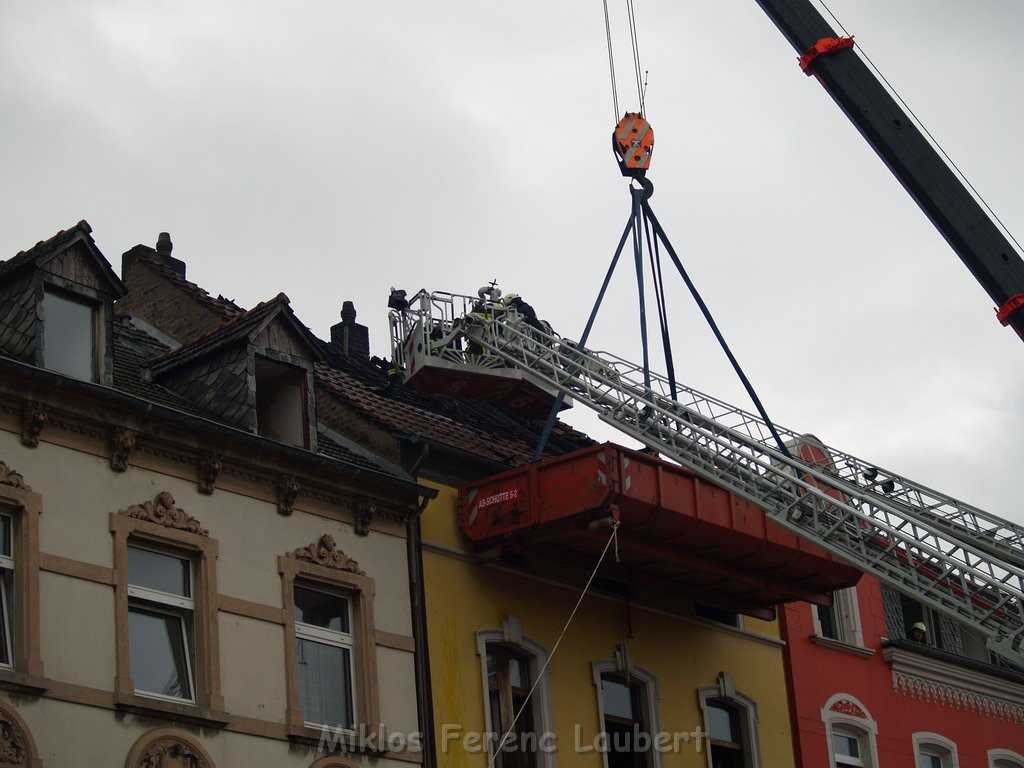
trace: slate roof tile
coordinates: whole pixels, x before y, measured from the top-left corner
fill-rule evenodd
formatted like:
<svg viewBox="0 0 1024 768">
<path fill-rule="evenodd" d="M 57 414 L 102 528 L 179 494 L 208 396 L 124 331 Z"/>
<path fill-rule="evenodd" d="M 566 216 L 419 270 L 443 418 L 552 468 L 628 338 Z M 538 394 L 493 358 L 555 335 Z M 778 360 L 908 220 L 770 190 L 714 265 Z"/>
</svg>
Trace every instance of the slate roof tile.
<svg viewBox="0 0 1024 768">
<path fill-rule="evenodd" d="M 164 279 L 176 285 L 194 299 L 221 316 L 226 321 L 243 314 L 246 310 L 238 305 L 232 300 L 219 295 L 215 297 L 211 296 L 207 291 L 196 284 L 186 279 L 154 257 L 149 256 L 143 253 L 136 253 L 135 256 L 137 260 L 156 272 Z"/>
<path fill-rule="evenodd" d="M 544 421 L 513 418 L 491 403 L 413 391 L 399 384 L 387 388 L 387 364 L 378 358 L 368 360 L 351 357 L 334 352 L 326 345 L 327 361 L 316 365 L 317 381 L 386 429 L 419 435 L 497 461 L 517 466 L 531 461 Z M 591 445 L 593 440 L 559 421 L 545 451 L 546 455 L 556 455 Z"/>
</svg>

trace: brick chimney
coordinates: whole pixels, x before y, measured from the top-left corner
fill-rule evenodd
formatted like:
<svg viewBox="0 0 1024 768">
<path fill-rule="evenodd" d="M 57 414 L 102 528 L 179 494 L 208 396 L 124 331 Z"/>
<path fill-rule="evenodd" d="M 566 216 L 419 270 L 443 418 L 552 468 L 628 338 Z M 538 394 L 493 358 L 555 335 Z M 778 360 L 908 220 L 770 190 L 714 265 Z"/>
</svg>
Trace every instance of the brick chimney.
<svg viewBox="0 0 1024 768">
<path fill-rule="evenodd" d="M 339 348 L 342 353 L 356 357 L 369 358 L 369 335 L 367 327 L 355 322 L 357 314 L 352 301 L 344 301 L 340 315 L 341 322 L 331 327 L 331 342 Z"/>
<path fill-rule="evenodd" d="M 173 245 L 169 233 L 163 232 L 158 235 L 156 248 L 138 244 L 122 255 L 122 278 L 126 275 L 133 265 L 138 255 L 143 255 L 160 263 L 175 273 L 181 278 L 185 280 L 186 270 L 186 263 L 171 256 Z"/>
</svg>

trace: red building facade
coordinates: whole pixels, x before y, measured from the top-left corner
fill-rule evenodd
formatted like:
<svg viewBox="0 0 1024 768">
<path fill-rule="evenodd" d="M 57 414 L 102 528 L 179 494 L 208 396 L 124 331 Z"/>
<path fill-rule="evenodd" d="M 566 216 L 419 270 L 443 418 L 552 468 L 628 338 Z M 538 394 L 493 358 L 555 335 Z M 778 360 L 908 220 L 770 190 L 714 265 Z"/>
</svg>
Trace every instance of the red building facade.
<svg viewBox="0 0 1024 768">
<path fill-rule="evenodd" d="M 856 587 L 836 593 L 833 607 L 823 608 L 804 603 L 790 603 L 780 613 L 787 654 L 794 742 L 798 765 L 808 768 L 852 766 L 859 768 L 1024 768 L 1024 672 L 989 654 L 977 634 L 865 575 Z M 925 643 L 909 639 L 911 627 L 921 621 L 928 628 Z"/>
</svg>

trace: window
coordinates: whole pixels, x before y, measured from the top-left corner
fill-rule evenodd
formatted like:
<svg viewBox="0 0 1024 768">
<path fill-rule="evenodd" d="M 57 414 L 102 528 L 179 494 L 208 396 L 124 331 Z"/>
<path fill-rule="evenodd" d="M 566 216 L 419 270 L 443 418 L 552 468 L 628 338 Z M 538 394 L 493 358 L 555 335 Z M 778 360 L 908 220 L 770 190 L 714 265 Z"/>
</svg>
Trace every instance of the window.
<svg viewBox="0 0 1024 768">
<path fill-rule="evenodd" d="M 365 725 L 368 732 L 375 732 L 380 723 L 376 646 L 373 611 L 374 580 L 366 576 L 355 561 L 338 549 L 332 536 L 324 535 L 317 541 L 278 558 L 278 568 L 281 575 L 286 638 L 287 729 L 293 739 L 318 745 L 325 727 L 334 730 L 334 742 L 339 743 Z"/>
<path fill-rule="evenodd" d="M 655 677 L 635 664 L 627 645 L 621 645 L 614 660 L 596 662 L 592 664 L 594 681 L 598 694 L 600 720 L 602 724 L 605 749 L 603 753 L 606 768 L 659 768 L 663 763 L 662 751 L 655 748 L 656 737 L 660 730 L 658 685 Z"/>
<path fill-rule="evenodd" d="M 707 757 L 709 768 L 759 768 L 761 764 L 759 741 L 757 704 L 753 699 L 736 690 L 730 673 L 724 672 L 719 675 L 717 686 L 698 689 L 698 699 L 704 721 L 704 729 L 708 740 Z"/>
<path fill-rule="evenodd" d="M 347 597 L 317 589 L 296 585 L 294 591 L 296 658 L 300 704 L 307 725 L 324 725 L 351 731 L 355 728 L 352 676 L 353 639 L 351 632 L 350 602 Z"/>
<path fill-rule="evenodd" d="M 694 606 L 694 614 L 698 617 L 733 627 L 741 627 L 739 614 L 713 606 L 697 603 Z"/>
<path fill-rule="evenodd" d="M 513 732 L 506 741 L 502 751 L 496 756 L 495 764 L 504 768 L 553 768 L 555 761 L 551 707 L 550 672 L 547 649 L 525 636 L 516 616 L 507 615 L 501 628 L 476 632 L 477 652 L 480 658 L 484 703 L 485 730 L 489 736 L 486 742 L 489 760 L 532 688 L 533 693 Z"/>
<path fill-rule="evenodd" d="M 175 506 L 173 496 L 164 491 L 153 501 L 133 505 L 110 516 L 110 529 L 114 536 L 116 680 L 115 695 L 118 708 L 147 715 L 165 714 L 182 721 L 207 726 L 220 727 L 227 723 L 219 683 L 217 600 L 215 565 L 218 547 L 194 518 Z"/>
<path fill-rule="evenodd" d="M 40 655 L 39 618 L 38 518 L 41 511 L 41 497 L 28 488 L 19 474 L 0 461 L 0 687 L 31 693 L 40 693 L 46 689 Z"/>
<path fill-rule="evenodd" d="M 536 764 L 536 750 L 533 743 L 536 737 L 532 707 L 527 698 L 532 685 L 529 657 L 510 649 L 493 643 L 486 646 L 486 661 L 490 723 L 495 735 L 493 740 L 495 749 L 505 741 L 495 763 L 500 768 L 533 768 Z M 515 721 L 515 729 L 506 739 L 505 736 Z M 514 717 L 522 709 L 518 722 Z"/>
<path fill-rule="evenodd" d="M 876 741 L 877 726 L 865 707 L 853 696 L 843 693 L 832 695 L 820 712 L 825 728 L 830 764 L 833 768 L 853 767 L 860 768 L 877 768 L 878 764 Z"/>
<path fill-rule="evenodd" d="M 942 648 L 942 626 L 935 613 L 932 609 L 905 595 L 901 595 L 901 604 L 904 624 L 903 629 L 905 637 L 911 638 L 911 631 L 916 623 L 922 623 L 927 627 L 925 642 L 929 646 Z"/>
<path fill-rule="evenodd" d="M 1024 768 L 1024 756 L 1006 749 L 993 749 L 988 752 L 988 762 L 989 768 Z"/>
<path fill-rule="evenodd" d="M 43 319 L 42 364 L 45 368 L 77 378 L 90 381 L 98 381 L 97 348 L 98 306 L 74 299 L 65 294 L 44 290 L 42 303 Z"/>
<path fill-rule="evenodd" d="M 852 587 L 832 593 L 833 604 L 829 606 L 812 605 L 814 628 L 816 636 L 853 646 L 864 646 L 858 606 L 856 588 Z"/>
<path fill-rule="evenodd" d="M 645 750 L 639 749 L 638 736 L 649 732 L 644 721 L 642 706 L 643 686 L 637 682 L 620 678 L 616 675 L 606 674 L 601 677 L 601 696 L 604 716 L 603 727 L 607 740 L 607 768 L 641 768 L 647 765 Z"/>
<path fill-rule="evenodd" d="M 257 430 L 259 435 L 291 445 L 306 447 L 309 443 L 306 397 L 306 373 L 303 368 L 274 361 L 257 356 L 255 363 L 257 420 Z"/>
<path fill-rule="evenodd" d="M 862 755 L 865 751 L 863 744 L 865 737 L 864 732 L 850 727 L 838 726 L 832 732 L 832 744 L 834 755 L 834 762 L 836 766 L 866 766 Z"/>
<path fill-rule="evenodd" d="M 130 670 L 137 694 L 194 702 L 194 610 L 192 564 L 190 559 L 129 544 L 127 550 L 129 618 Z"/>
<path fill-rule="evenodd" d="M 148 731 L 138 738 L 130 750 L 124 765 L 128 768 L 149 768 L 153 766 L 188 766 L 198 768 L 215 768 L 215 764 L 206 750 L 198 740 L 183 729 L 172 727 L 163 727 Z"/>
<path fill-rule="evenodd" d="M 956 744 L 943 736 L 933 733 L 919 732 L 912 735 L 915 758 L 915 768 L 958 768 L 958 761 Z"/>
<path fill-rule="evenodd" d="M 14 589 L 13 526 L 13 518 L 8 514 L 0 513 L 0 667 L 13 668 L 14 651 L 13 646 L 13 627 L 15 622 L 14 609 L 15 594 Z"/>
<path fill-rule="evenodd" d="M 738 713 L 724 702 L 720 703 L 710 702 L 707 707 L 707 731 L 712 767 L 717 768 L 743 768 L 745 764 L 743 735 Z"/>
</svg>

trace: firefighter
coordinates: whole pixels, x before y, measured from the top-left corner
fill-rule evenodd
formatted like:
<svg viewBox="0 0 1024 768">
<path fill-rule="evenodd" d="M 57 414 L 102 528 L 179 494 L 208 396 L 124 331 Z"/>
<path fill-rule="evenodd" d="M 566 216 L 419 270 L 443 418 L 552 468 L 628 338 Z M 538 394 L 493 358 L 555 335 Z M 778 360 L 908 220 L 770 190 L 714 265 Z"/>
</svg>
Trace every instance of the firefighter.
<svg viewBox="0 0 1024 768">
<path fill-rule="evenodd" d="M 927 627 L 924 622 L 918 621 L 911 626 L 910 633 L 910 639 L 915 642 L 926 644 L 927 642 Z"/>
<path fill-rule="evenodd" d="M 513 309 L 520 315 L 529 326 L 543 333 L 550 333 L 550 326 L 539 319 L 533 307 L 522 299 L 518 294 L 509 292 L 501 299 L 505 307 Z"/>
</svg>

